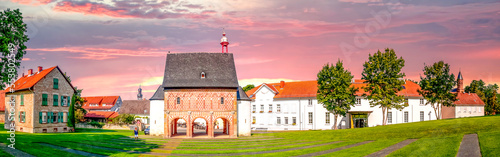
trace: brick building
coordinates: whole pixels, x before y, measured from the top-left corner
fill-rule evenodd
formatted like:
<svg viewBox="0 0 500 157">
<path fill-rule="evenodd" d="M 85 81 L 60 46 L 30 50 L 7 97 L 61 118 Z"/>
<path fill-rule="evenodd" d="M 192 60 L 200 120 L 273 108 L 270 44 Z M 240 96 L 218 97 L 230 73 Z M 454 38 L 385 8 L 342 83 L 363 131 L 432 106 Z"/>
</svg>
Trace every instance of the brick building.
<svg viewBox="0 0 500 157">
<path fill-rule="evenodd" d="M 452 92 L 457 94 L 457 100 L 454 102 L 455 106 L 449 107 L 447 107 L 443 106 L 442 111 L 442 118 L 444 119 L 455 118 L 467 117 L 478 116 L 484 116 L 484 108 L 485 104 L 481 99 L 476 93 L 465 93 L 463 82 L 463 77 L 460 71 L 457 78 L 457 88 L 453 89 Z"/>
<path fill-rule="evenodd" d="M 15 130 L 18 131 L 31 133 L 54 132 L 67 132 L 73 128 L 67 127 L 68 113 L 71 97 L 75 92 L 74 88 L 58 66 L 52 67 L 44 70 L 40 65 L 37 72 L 34 72 L 32 68 L 28 70 L 28 75 L 24 75 L 15 82 L 14 92 L 9 92 L 10 88 L 6 88 L 5 101 L 6 116 L 5 129 L 10 129 L 10 125 L 11 123 L 15 124 Z M 15 119 L 11 121 L 6 117 L 10 114 L 13 114 Z M 9 113 L 11 110 L 11 106 L 14 106 L 15 111 L 14 113 Z M 8 103 L 10 101 L 14 101 L 15 106 Z"/>
</svg>

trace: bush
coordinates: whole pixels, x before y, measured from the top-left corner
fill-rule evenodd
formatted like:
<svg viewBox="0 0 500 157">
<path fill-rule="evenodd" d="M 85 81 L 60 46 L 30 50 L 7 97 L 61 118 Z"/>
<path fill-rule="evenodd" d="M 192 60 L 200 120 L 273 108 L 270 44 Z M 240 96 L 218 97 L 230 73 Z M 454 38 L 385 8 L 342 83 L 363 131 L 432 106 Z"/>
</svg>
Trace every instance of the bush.
<svg viewBox="0 0 500 157">
<path fill-rule="evenodd" d="M 131 114 L 121 114 L 116 117 L 111 119 L 111 123 L 114 124 L 120 124 L 118 125 L 127 124 L 132 124 L 132 123 L 134 120 L 135 115 Z"/>
<path fill-rule="evenodd" d="M 105 124 L 101 122 L 92 121 L 87 124 L 90 124 L 92 126 L 100 128 L 102 128 Z"/>
</svg>

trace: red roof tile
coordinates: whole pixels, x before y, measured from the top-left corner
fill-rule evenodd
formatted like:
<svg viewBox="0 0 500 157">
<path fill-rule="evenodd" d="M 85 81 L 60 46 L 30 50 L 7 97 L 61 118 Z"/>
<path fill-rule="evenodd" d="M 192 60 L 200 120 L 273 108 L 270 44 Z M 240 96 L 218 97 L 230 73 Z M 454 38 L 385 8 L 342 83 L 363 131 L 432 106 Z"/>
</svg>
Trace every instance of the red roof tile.
<svg viewBox="0 0 500 157">
<path fill-rule="evenodd" d="M 7 91 L 3 90 L 0 90 L 0 112 L 4 112 L 5 110 L 5 92 Z"/>
<path fill-rule="evenodd" d="M 476 93 L 458 93 L 457 97 L 457 101 L 455 101 L 455 104 L 458 106 L 484 106 L 485 104 Z"/>
<path fill-rule="evenodd" d="M 297 82 L 285 82 L 284 88 L 280 88 L 280 83 L 271 83 L 267 84 L 265 83 L 254 88 L 245 93 L 253 99 L 255 99 L 254 93 L 263 85 L 270 87 L 274 91 L 278 91 L 274 98 L 280 98 L 303 97 L 316 97 L 317 89 L 317 81 L 299 81 Z M 416 91 L 421 88 L 419 85 L 411 81 L 407 80 L 403 90 L 401 90 L 398 94 L 410 97 L 418 97 L 422 96 Z M 361 96 L 364 94 L 369 94 L 363 89 L 367 84 L 360 80 L 355 80 L 351 85 L 351 86 L 359 89 L 354 95 Z"/>
<path fill-rule="evenodd" d="M 88 118 L 106 118 L 106 119 L 118 117 L 116 116 L 120 115 L 116 112 L 112 111 L 90 111 L 83 117 Z"/>
<path fill-rule="evenodd" d="M 15 83 L 14 82 L 15 86 L 14 90 L 16 91 L 30 88 L 32 87 L 42 79 L 53 70 L 56 69 L 57 69 L 62 73 L 58 67 L 59 66 L 55 66 L 41 71 L 39 72 L 33 72 L 33 74 L 31 76 L 27 75 L 20 77 Z M 67 80 L 73 90 L 74 90 L 73 86 L 69 82 L 69 80 Z M 10 89 L 10 87 L 5 90 L 7 91 L 11 90 Z"/>
<path fill-rule="evenodd" d="M 82 97 L 85 101 L 82 107 L 83 108 L 87 110 L 104 110 L 111 109 L 116 103 L 116 102 L 119 98 L 119 96 L 97 96 L 93 97 Z M 98 104 L 98 106 L 90 106 L 90 104 Z M 106 106 L 103 106 L 103 104 L 106 104 Z"/>
</svg>

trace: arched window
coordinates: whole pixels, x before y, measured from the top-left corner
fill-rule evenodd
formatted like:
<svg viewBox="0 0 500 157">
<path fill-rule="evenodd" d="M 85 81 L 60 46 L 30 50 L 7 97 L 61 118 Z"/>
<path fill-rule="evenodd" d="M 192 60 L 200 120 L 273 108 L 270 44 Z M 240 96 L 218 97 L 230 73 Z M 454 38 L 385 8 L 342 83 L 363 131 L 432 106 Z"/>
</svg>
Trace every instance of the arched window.
<svg viewBox="0 0 500 157">
<path fill-rule="evenodd" d="M 221 97 L 221 104 L 224 104 L 224 99 L 225 98 Z"/>
<path fill-rule="evenodd" d="M 177 97 L 177 104 L 180 104 L 180 97 Z"/>
</svg>

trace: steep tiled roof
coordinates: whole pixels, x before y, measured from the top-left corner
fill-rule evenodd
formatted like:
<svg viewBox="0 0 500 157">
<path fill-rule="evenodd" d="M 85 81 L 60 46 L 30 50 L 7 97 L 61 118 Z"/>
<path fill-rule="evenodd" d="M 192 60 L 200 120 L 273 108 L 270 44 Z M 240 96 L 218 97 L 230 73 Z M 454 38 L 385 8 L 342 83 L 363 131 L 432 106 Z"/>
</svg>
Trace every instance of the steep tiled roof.
<svg viewBox="0 0 500 157">
<path fill-rule="evenodd" d="M 164 89 L 162 85 L 160 85 L 157 89 L 153 95 L 149 100 L 164 100 Z"/>
<path fill-rule="evenodd" d="M 239 87 L 234 62 L 233 54 L 229 53 L 171 53 L 167 55 L 163 84 L 164 88 L 178 88 L 201 87 L 210 87 L 237 88 Z M 203 71 L 205 74 L 205 78 L 200 78 Z"/>
<path fill-rule="evenodd" d="M 95 96 L 93 97 L 82 97 L 85 101 L 82 107 L 83 108 L 87 110 L 104 110 L 111 109 L 116 103 L 119 98 L 119 96 Z M 98 104 L 98 106 L 90 106 L 90 104 Z M 103 104 L 106 104 L 106 106 L 103 106 Z"/>
<path fill-rule="evenodd" d="M 238 86 L 237 96 L 237 100 L 240 101 L 249 101 L 251 100 L 243 90 L 241 86 L 239 88 Z"/>
<path fill-rule="evenodd" d="M 255 92 L 262 86 L 268 86 L 272 90 L 277 92 L 274 98 L 280 98 L 303 97 L 316 97 L 317 89 L 317 81 L 300 81 L 296 82 L 284 82 L 284 88 L 281 88 L 280 83 L 271 83 L 267 84 L 265 83 L 254 88 L 246 92 L 246 93 L 250 98 L 255 99 Z M 398 94 L 409 97 L 422 97 L 417 91 L 421 87 L 419 85 L 411 81 L 407 80 L 403 90 L 401 90 Z M 363 89 L 367 84 L 360 80 L 355 80 L 351 85 L 351 86 L 359 89 L 354 95 L 361 96 L 364 94 L 369 94 Z"/>
<path fill-rule="evenodd" d="M 110 118 L 114 118 L 118 116 L 119 115 L 118 112 L 110 111 L 90 111 L 83 117 L 88 118 L 106 118 L 106 119 Z"/>
<path fill-rule="evenodd" d="M 53 67 L 41 71 L 39 72 L 32 72 L 34 73 L 30 76 L 31 75 L 26 75 L 19 78 L 14 84 L 15 84 L 15 88 L 14 89 L 15 91 L 27 89 L 32 87 L 42 79 L 53 70 L 56 69 L 62 74 L 62 72 L 57 65 Z M 70 84 L 66 77 L 66 81 L 68 81 L 68 82 L 73 89 L 74 90 L 73 86 Z M 10 89 L 10 87 L 5 90 L 7 91 L 11 90 Z"/>
<path fill-rule="evenodd" d="M 457 96 L 457 101 L 455 101 L 455 104 L 458 106 L 484 106 L 485 104 L 476 93 L 458 93 Z"/>
<path fill-rule="evenodd" d="M 121 114 L 127 113 L 128 114 L 145 114 L 149 115 L 150 113 L 150 101 L 148 100 L 123 100 L 123 102 L 119 112 Z"/>
</svg>

